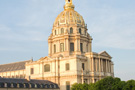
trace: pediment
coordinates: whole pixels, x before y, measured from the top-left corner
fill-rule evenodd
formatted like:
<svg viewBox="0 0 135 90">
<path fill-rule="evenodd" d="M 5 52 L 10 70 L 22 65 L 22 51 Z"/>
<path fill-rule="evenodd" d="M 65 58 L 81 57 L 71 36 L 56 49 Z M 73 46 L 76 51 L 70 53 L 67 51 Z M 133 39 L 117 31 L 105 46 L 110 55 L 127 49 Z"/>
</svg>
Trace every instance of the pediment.
<svg viewBox="0 0 135 90">
<path fill-rule="evenodd" d="M 98 53 L 102 56 L 113 58 L 105 51 Z"/>
<path fill-rule="evenodd" d="M 47 61 L 49 61 L 53 59 L 47 56 L 45 57 L 43 57 L 38 60 L 38 62 Z"/>
</svg>

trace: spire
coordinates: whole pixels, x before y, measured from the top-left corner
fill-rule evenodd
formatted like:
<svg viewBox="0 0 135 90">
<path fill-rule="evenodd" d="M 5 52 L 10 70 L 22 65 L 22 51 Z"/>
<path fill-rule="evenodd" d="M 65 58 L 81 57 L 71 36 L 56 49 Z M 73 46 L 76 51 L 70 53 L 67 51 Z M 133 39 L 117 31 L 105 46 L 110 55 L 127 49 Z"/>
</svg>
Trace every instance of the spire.
<svg viewBox="0 0 135 90">
<path fill-rule="evenodd" d="M 64 8 L 65 10 L 70 9 L 74 9 L 74 4 L 73 6 L 72 0 L 65 0 L 65 4 Z"/>
</svg>

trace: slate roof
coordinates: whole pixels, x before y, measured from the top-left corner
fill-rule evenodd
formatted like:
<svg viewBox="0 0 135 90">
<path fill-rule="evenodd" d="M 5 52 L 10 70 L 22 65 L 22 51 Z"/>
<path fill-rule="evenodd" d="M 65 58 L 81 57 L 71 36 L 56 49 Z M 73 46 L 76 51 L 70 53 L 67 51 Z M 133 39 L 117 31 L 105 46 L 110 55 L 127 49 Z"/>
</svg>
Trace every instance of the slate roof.
<svg viewBox="0 0 135 90">
<path fill-rule="evenodd" d="M 24 61 L 12 63 L 0 65 L 0 72 L 14 71 L 19 70 L 24 70 L 25 68 L 25 66 L 26 62 L 29 62 L 33 60 L 28 60 L 26 61 Z"/>
<path fill-rule="evenodd" d="M 29 81 L 26 79 L 19 79 L 5 78 L 0 78 L 0 88 L 49 88 L 47 89 L 51 88 L 55 89 L 59 89 L 59 86 L 55 83 L 51 82 L 47 80 L 36 80 L 32 79 Z"/>
</svg>

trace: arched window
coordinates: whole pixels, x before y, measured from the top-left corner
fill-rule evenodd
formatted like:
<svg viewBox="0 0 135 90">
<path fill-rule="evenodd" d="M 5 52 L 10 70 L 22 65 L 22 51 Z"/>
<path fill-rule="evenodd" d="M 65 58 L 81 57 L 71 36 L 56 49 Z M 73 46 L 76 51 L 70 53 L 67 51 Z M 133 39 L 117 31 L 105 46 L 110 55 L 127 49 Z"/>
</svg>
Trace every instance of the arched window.
<svg viewBox="0 0 135 90">
<path fill-rule="evenodd" d="M 69 63 L 66 63 L 65 67 L 67 72 L 69 69 L 70 71 L 70 67 Z"/>
<path fill-rule="evenodd" d="M 70 30 L 70 34 L 74 33 L 73 32 L 73 28 L 71 26 Z"/>
<path fill-rule="evenodd" d="M 64 43 L 60 43 L 60 52 L 63 52 L 64 50 Z"/>
<path fill-rule="evenodd" d="M 51 65 L 48 64 L 44 65 L 44 72 L 50 72 L 50 66 Z"/>
<path fill-rule="evenodd" d="M 55 29 L 55 34 L 56 36 L 57 32 Z"/>
<path fill-rule="evenodd" d="M 70 52 L 73 52 L 74 50 L 74 43 L 70 43 Z"/>
<path fill-rule="evenodd" d="M 64 34 L 64 28 L 61 28 L 61 34 Z"/>
<path fill-rule="evenodd" d="M 54 45 L 54 53 L 56 53 L 56 45 Z"/>
<path fill-rule="evenodd" d="M 79 29 L 79 33 L 82 34 L 81 29 L 80 27 Z"/>
</svg>

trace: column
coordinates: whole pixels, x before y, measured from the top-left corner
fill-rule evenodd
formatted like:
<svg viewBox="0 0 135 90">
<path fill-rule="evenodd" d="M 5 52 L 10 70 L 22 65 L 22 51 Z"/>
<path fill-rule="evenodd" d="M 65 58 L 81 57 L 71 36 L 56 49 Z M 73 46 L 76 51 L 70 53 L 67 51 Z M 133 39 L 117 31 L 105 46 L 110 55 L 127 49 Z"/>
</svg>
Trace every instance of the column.
<svg viewBox="0 0 135 90">
<path fill-rule="evenodd" d="M 66 40 L 66 51 L 70 51 L 69 48 L 70 48 L 70 44 L 68 38 Z"/>
<path fill-rule="evenodd" d="M 94 72 L 94 58 L 92 58 L 92 72 Z"/>
<path fill-rule="evenodd" d="M 80 39 L 78 39 L 78 45 L 77 45 L 79 52 L 80 50 Z"/>
<path fill-rule="evenodd" d="M 110 61 L 108 59 L 108 71 L 110 74 Z"/>
<path fill-rule="evenodd" d="M 101 61 L 99 57 L 99 72 L 101 72 Z"/>
<path fill-rule="evenodd" d="M 103 59 L 101 59 L 101 64 L 102 70 L 100 71 L 104 72 L 103 67 Z"/>
<path fill-rule="evenodd" d="M 110 74 L 111 72 L 111 60 L 110 62 Z"/>
<path fill-rule="evenodd" d="M 66 51 L 66 39 L 64 39 L 64 51 Z"/>
<path fill-rule="evenodd" d="M 106 60 L 106 72 L 108 72 L 108 70 L 107 59 Z"/>
<path fill-rule="evenodd" d="M 74 46 L 75 44 L 75 51 L 78 51 L 77 44 L 77 37 L 75 40 Z"/>
<path fill-rule="evenodd" d="M 90 60 L 90 71 L 92 71 L 92 57 Z"/>
<path fill-rule="evenodd" d="M 95 70 L 97 73 L 97 66 L 98 68 L 97 63 L 98 65 L 97 61 L 98 63 L 97 58 L 95 58 L 95 63 L 96 67 Z"/>
</svg>

